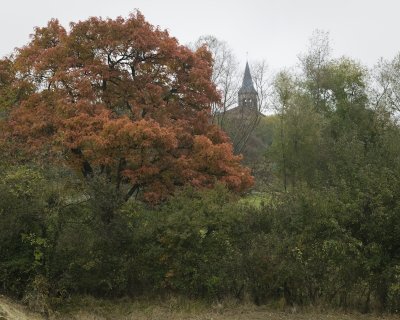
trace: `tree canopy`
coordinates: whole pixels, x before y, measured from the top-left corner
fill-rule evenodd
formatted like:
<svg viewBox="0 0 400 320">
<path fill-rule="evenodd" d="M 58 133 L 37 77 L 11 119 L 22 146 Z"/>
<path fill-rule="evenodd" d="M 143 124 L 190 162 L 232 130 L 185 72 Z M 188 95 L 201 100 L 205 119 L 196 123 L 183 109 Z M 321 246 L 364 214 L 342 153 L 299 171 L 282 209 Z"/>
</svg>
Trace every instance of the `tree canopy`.
<svg viewBox="0 0 400 320">
<path fill-rule="evenodd" d="M 43 162 L 64 162 L 86 178 L 101 175 L 106 177 L 127 199 L 138 192 L 148 202 L 157 202 L 166 198 L 175 188 L 186 184 L 209 187 L 218 181 L 235 191 L 245 190 L 254 183 L 249 171 L 240 165 L 241 157 L 233 155 L 232 147 L 225 133 L 210 122 L 210 105 L 221 100 L 211 79 L 212 71 L 212 56 L 204 46 L 192 51 L 179 43 L 165 31 L 150 25 L 139 11 L 126 18 L 108 19 L 94 18 L 70 24 L 70 30 L 66 31 L 57 20 L 51 20 L 46 27 L 36 28 L 29 43 L 16 51 L 14 56 L 0 61 L 0 91 L 8 93 L 3 96 L 0 108 L 5 115 L 1 137 L 9 155 L 14 157 L 21 152 Z"/>
</svg>

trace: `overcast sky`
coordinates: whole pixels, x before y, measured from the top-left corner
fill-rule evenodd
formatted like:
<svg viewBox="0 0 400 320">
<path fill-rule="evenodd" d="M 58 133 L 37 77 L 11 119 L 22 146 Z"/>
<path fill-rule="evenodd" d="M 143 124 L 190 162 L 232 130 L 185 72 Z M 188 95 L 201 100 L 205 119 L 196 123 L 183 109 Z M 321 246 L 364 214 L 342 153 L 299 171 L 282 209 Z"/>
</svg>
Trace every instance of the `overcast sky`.
<svg viewBox="0 0 400 320">
<path fill-rule="evenodd" d="M 81 0 L 4 0 L 0 13 L 0 57 L 10 53 L 16 48 L 26 44 L 35 26 L 44 26 L 50 18 L 58 18 L 66 28 L 69 22 L 85 19 L 90 16 L 115 17 L 120 15 L 126 16 L 135 9 L 139 9 L 152 24 L 165 28 L 183 44 L 195 41 L 200 35 L 211 34 L 228 42 L 244 66 L 247 51 L 250 60 L 265 59 L 273 70 L 293 66 L 297 61 L 298 54 L 306 50 L 309 38 L 315 29 L 321 29 L 329 32 L 334 56 L 347 55 L 369 66 L 374 65 L 380 57 L 391 58 L 400 51 L 400 1 L 394 0 L 239 0 Z"/>
</svg>

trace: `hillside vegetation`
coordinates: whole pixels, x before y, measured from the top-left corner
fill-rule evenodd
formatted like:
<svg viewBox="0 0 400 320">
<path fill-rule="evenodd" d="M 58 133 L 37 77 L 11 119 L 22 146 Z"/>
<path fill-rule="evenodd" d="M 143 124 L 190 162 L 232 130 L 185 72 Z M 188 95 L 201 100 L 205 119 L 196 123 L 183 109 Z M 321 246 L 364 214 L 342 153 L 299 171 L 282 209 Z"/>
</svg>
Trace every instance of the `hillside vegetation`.
<svg viewBox="0 0 400 320">
<path fill-rule="evenodd" d="M 400 55 L 392 61 L 383 61 L 371 71 L 349 58 L 332 59 L 326 38 L 317 38 L 309 52 L 301 56 L 299 70 L 279 72 L 275 77 L 270 102 L 277 113 L 263 119 L 254 136 L 261 141 L 244 162 L 235 154 L 227 134 L 210 121 L 212 105 L 218 104 L 219 94 L 211 80 L 213 63 L 211 53 L 203 45 L 194 52 L 181 45 L 166 32 L 149 24 L 137 11 L 128 18 L 108 19 L 93 18 L 73 24 L 68 32 L 54 19 L 44 28 L 37 28 L 28 45 L 0 62 L 0 292 L 44 316 L 59 316 L 55 312 L 71 307 L 77 318 L 112 318 L 112 308 L 97 313 L 82 306 L 82 315 L 73 306 L 82 297 L 95 297 L 99 304 L 128 299 L 126 317 L 144 318 L 245 319 L 268 317 L 280 319 L 358 319 L 358 315 L 293 314 L 268 311 L 262 307 L 279 305 L 279 311 L 314 308 L 368 313 L 397 314 L 400 308 L 400 129 L 398 121 L 400 86 Z M 168 298 L 185 297 L 211 306 L 234 300 L 232 308 L 202 309 L 187 313 L 168 307 Z M 131 304 L 147 299 L 161 303 L 141 310 L 129 309 Z M 4 315 L 22 310 L 2 299 Z M 241 164 L 246 161 L 253 169 L 253 174 Z"/>
</svg>

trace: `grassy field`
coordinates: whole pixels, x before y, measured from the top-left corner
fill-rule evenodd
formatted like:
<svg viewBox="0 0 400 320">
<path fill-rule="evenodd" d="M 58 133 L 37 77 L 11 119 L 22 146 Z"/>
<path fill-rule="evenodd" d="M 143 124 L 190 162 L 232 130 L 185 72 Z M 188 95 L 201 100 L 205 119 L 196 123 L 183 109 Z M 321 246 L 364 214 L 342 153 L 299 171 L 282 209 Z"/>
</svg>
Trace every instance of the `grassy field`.
<svg viewBox="0 0 400 320">
<path fill-rule="evenodd" d="M 282 310 L 277 310 L 270 307 L 258 307 L 251 304 L 239 304 L 231 303 L 215 304 L 211 305 L 196 301 L 172 298 L 161 301 L 135 301 L 124 299 L 116 301 L 98 300 L 87 297 L 76 298 L 70 303 L 55 311 L 51 311 L 48 318 L 28 311 L 26 308 L 4 297 L 0 297 L 0 320 L 43 320 L 47 319 L 56 320 L 263 320 L 267 319 L 272 320 L 359 320 L 363 319 L 372 320 L 382 319 L 391 320 L 400 320 L 400 315 L 386 315 L 351 313 L 310 309 L 289 308 Z"/>
</svg>

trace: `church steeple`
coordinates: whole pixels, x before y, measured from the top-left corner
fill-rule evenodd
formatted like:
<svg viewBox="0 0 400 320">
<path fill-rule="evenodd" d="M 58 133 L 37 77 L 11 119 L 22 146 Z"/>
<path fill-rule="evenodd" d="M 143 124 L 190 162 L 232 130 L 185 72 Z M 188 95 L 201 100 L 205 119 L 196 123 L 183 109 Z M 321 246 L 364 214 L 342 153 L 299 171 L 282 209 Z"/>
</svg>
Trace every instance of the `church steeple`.
<svg viewBox="0 0 400 320">
<path fill-rule="evenodd" d="M 239 88 L 238 97 L 239 107 L 242 107 L 248 109 L 253 109 L 258 110 L 258 96 L 257 92 L 254 87 L 252 78 L 248 62 L 246 62 L 246 64 L 242 85 L 240 89 Z"/>
</svg>

